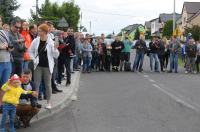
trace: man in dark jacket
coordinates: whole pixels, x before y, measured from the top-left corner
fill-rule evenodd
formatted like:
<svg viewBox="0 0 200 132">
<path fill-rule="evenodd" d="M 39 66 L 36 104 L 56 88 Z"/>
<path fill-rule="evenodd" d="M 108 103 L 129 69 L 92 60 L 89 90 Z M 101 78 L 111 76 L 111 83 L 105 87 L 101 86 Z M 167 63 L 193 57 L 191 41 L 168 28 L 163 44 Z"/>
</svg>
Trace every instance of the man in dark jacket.
<svg viewBox="0 0 200 132">
<path fill-rule="evenodd" d="M 68 35 L 66 39 L 65 38 L 65 43 L 69 43 L 69 45 L 73 54 L 74 56 L 76 52 L 76 50 L 75 52 L 76 46 L 76 41 L 74 35 L 73 29 L 71 28 L 69 28 L 68 31 Z M 74 73 L 74 65 L 73 67 L 74 63 L 73 65 L 74 61 L 74 58 L 71 58 L 70 67 L 71 73 Z"/>
<path fill-rule="evenodd" d="M 120 37 L 118 36 L 117 36 L 114 42 L 111 44 L 112 49 L 111 53 L 112 51 L 112 69 L 113 71 L 117 71 L 118 73 L 119 69 L 120 61 L 121 52 L 124 48 L 124 45 L 122 41 L 120 41 Z"/>
<path fill-rule="evenodd" d="M 164 61 L 165 49 L 164 42 L 159 38 L 158 37 L 159 41 L 158 39 L 159 46 L 158 53 L 158 57 L 160 62 L 160 66 L 161 72 L 164 72 Z"/>
<path fill-rule="evenodd" d="M 155 72 L 159 72 L 158 68 L 159 70 L 159 63 L 158 54 L 159 46 L 159 42 L 157 37 L 153 37 L 153 38 L 152 42 L 149 43 L 150 53 L 149 52 L 150 61 L 150 65 L 151 71 L 155 70 Z M 153 59 L 155 61 L 155 65 L 153 68 Z"/>
<path fill-rule="evenodd" d="M 139 66 L 139 72 L 142 72 L 143 71 L 142 67 L 143 67 L 144 56 L 147 50 L 146 41 L 145 43 L 144 38 L 142 35 L 140 38 L 136 43 L 134 47 L 136 50 L 136 54 L 134 62 L 132 71 L 134 72 Z"/>
<path fill-rule="evenodd" d="M 20 77 L 22 72 L 23 66 L 22 68 L 24 60 L 24 58 L 23 57 L 26 50 L 25 43 L 24 39 L 23 38 L 20 34 L 19 31 L 21 28 L 21 21 L 17 19 L 13 19 L 11 22 L 11 29 L 9 33 L 9 38 L 11 43 L 14 47 L 14 49 L 11 53 L 13 58 L 13 62 L 12 67 L 13 67 L 12 74 L 18 74 Z"/>
</svg>

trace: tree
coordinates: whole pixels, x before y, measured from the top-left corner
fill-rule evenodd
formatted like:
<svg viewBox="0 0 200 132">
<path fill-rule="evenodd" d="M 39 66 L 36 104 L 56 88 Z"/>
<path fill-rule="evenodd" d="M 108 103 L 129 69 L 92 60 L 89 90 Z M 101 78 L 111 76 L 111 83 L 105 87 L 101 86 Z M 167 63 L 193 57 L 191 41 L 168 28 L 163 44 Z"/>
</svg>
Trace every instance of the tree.
<svg viewBox="0 0 200 132">
<path fill-rule="evenodd" d="M 0 0 L 0 15 L 2 16 L 4 24 L 5 23 L 10 23 L 10 20 L 14 17 L 13 12 L 17 10 L 20 6 L 17 1 L 18 0 Z"/>
<path fill-rule="evenodd" d="M 139 28 L 137 28 L 135 34 L 134 40 L 139 40 L 140 36 L 140 33 Z"/>
<path fill-rule="evenodd" d="M 191 33 L 192 35 L 192 39 L 193 37 L 195 41 L 196 41 L 200 40 L 200 26 L 196 25 L 195 25 L 190 28 L 186 28 L 186 34 Z"/>
<path fill-rule="evenodd" d="M 78 24 L 80 17 L 80 13 L 79 15 L 80 9 L 79 7 L 74 5 L 73 3 L 63 2 L 62 5 L 58 5 L 57 3 L 52 3 L 48 0 L 45 0 L 44 4 L 42 4 L 41 10 L 40 8 L 38 15 L 39 13 L 39 17 L 38 20 L 36 14 L 32 11 L 31 10 L 32 21 L 36 22 L 37 23 L 44 20 L 49 20 L 53 22 L 57 28 L 58 21 L 62 18 L 64 17 L 67 21 L 70 27 L 75 28 L 73 29 L 78 30 Z"/>
<path fill-rule="evenodd" d="M 164 26 L 163 32 L 163 36 L 168 38 L 168 39 L 172 36 L 173 32 L 173 20 L 170 20 L 166 22 Z"/>
</svg>

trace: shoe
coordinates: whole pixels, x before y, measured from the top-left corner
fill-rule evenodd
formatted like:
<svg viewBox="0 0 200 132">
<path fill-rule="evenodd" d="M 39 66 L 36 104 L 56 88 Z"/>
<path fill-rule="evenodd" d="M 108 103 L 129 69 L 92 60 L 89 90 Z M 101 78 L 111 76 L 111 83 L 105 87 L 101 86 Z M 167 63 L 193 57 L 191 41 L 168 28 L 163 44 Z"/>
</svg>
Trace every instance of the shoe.
<svg viewBox="0 0 200 132">
<path fill-rule="evenodd" d="M 55 91 L 58 92 L 63 92 L 63 90 L 60 90 L 56 88 Z"/>
<path fill-rule="evenodd" d="M 172 73 L 172 71 L 168 71 L 168 73 Z"/>
<path fill-rule="evenodd" d="M 77 96 L 75 95 L 74 94 L 71 98 L 72 101 L 76 101 L 77 100 Z"/>
<path fill-rule="evenodd" d="M 52 94 L 56 94 L 58 93 L 54 90 L 52 90 Z"/>
<path fill-rule="evenodd" d="M 53 109 L 52 108 L 51 104 L 47 104 L 48 105 L 44 108 L 51 110 L 49 109 Z"/>
<path fill-rule="evenodd" d="M 68 82 L 66 82 L 66 86 L 68 86 L 72 83 L 70 81 Z"/>
<path fill-rule="evenodd" d="M 40 94 L 38 97 L 38 100 L 42 101 L 40 100 L 42 100 L 42 96 Z"/>
<path fill-rule="evenodd" d="M 185 71 L 185 74 L 188 74 L 188 71 Z"/>
</svg>

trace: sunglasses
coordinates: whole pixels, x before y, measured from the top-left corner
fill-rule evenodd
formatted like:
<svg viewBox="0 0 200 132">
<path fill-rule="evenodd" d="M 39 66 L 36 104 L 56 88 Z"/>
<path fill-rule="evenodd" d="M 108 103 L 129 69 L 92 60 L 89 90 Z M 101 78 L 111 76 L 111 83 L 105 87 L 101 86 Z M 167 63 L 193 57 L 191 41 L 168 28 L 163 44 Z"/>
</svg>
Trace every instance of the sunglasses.
<svg viewBox="0 0 200 132">
<path fill-rule="evenodd" d="M 16 29 L 20 29 L 22 27 L 15 26 Z"/>
</svg>

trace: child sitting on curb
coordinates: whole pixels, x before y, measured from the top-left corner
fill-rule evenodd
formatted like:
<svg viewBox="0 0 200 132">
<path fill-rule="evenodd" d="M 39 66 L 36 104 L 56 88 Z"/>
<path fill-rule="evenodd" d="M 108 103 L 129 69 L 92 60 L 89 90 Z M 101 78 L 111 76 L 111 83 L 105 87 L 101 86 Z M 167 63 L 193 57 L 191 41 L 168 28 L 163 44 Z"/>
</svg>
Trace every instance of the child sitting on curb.
<svg viewBox="0 0 200 132">
<path fill-rule="evenodd" d="M 3 104 L 3 110 L 1 123 L 0 127 L 0 131 L 2 132 L 6 132 L 5 126 L 6 124 L 7 117 L 9 114 L 10 122 L 10 126 L 9 124 L 10 132 L 15 132 L 14 123 L 15 118 L 16 114 L 16 107 L 19 103 L 19 99 L 22 93 L 23 94 L 32 94 L 33 96 L 37 96 L 37 92 L 31 91 L 26 91 L 21 88 L 21 78 L 17 75 L 16 74 L 12 76 L 7 83 L 4 84 L 1 89 L 5 92 L 5 93 L 2 100 Z"/>
</svg>

